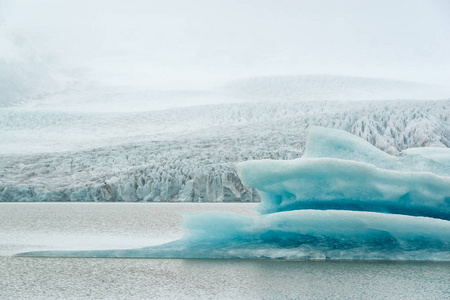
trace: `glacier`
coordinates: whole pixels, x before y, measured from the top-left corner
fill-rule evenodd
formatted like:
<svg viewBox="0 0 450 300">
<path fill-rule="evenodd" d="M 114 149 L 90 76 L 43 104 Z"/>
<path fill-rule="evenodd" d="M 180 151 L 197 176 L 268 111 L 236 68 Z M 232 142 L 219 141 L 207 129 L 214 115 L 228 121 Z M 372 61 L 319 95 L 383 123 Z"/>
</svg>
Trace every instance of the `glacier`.
<svg viewBox="0 0 450 300">
<path fill-rule="evenodd" d="M 92 257 L 198 258 L 239 258 L 308 259 L 432 260 L 450 261 L 450 149 L 410 149 L 401 157 L 393 157 L 375 148 L 371 144 L 344 131 L 311 126 L 308 131 L 304 156 L 294 160 L 265 160 L 241 162 L 237 166 L 237 171 L 243 183 L 250 185 L 260 191 L 261 201 L 259 208 L 261 215 L 249 216 L 232 213 L 206 213 L 184 216 L 185 235 L 181 239 L 163 245 L 126 250 L 70 251 L 38 251 L 18 254 L 24 256 Z"/>
<path fill-rule="evenodd" d="M 439 158 L 439 150 L 450 147 L 450 100 L 436 101 L 416 101 L 248 103 L 201 106 L 170 110 L 122 113 L 87 113 L 18 107 L 0 108 L 0 201 L 93 201 L 134 202 L 260 202 L 259 194 L 254 188 L 243 185 L 236 171 L 235 163 L 250 160 L 273 159 L 291 160 L 311 152 L 315 141 L 306 142 L 307 128 L 313 125 L 344 130 L 368 142 L 382 151 L 373 150 L 362 162 L 371 163 L 370 157 L 377 157 L 376 166 L 391 170 L 401 170 L 402 166 L 412 165 L 420 172 L 420 165 L 434 163 L 433 173 L 445 172 L 445 166 Z M 327 152 L 328 147 L 323 147 L 318 155 L 340 157 Z M 331 143 L 333 138 L 328 135 L 327 140 Z"/>
</svg>

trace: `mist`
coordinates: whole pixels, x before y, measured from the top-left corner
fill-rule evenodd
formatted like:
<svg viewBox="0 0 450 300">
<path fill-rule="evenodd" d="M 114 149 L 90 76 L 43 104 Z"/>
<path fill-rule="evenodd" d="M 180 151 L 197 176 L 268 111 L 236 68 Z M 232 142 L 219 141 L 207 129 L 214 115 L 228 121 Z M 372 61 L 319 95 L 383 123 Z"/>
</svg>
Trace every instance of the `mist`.
<svg viewBox="0 0 450 300">
<path fill-rule="evenodd" d="M 0 7 L 1 17 L 2 60 L 26 61 L 28 55 L 71 76 L 115 84 L 155 86 L 201 84 L 230 78 L 267 75 L 324 74 L 387 78 L 442 84 L 450 81 L 450 4 L 445 1 L 237 1 L 129 1 L 3 1 Z"/>
</svg>

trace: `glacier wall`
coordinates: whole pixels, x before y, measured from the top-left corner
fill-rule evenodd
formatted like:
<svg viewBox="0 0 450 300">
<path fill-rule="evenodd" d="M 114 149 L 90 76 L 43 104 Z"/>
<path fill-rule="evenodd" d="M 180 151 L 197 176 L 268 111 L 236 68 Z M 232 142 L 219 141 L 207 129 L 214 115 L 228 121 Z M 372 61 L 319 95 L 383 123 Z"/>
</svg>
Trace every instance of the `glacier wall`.
<svg viewBox="0 0 450 300">
<path fill-rule="evenodd" d="M 316 125 L 344 130 L 364 139 L 377 148 L 359 162 L 370 162 L 371 157 L 384 163 L 383 168 L 394 170 L 402 165 L 388 153 L 398 157 L 406 156 L 414 166 L 423 164 L 423 159 L 414 161 L 420 151 L 406 148 L 419 147 L 450 148 L 450 101 L 392 101 L 387 102 L 372 102 L 262 103 L 204 106 L 155 112 L 124 114 L 81 114 L 42 110 L 0 109 L 0 201 L 235 201 L 254 202 L 259 201 L 259 195 L 254 188 L 242 184 L 236 172 L 235 162 L 264 159 L 296 159 L 316 146 L 310 140 L 305 147 L 307 127 Z M 433 154 L 428 150 L 429 161 L 438 161 L 440 155 L 437 151 Z M 325 152 L 331 147 L 322 147 L 320 157 L 339 156 Z M 332 137 L 324 135 L 323 140 L 332 141 Z"/>
</svg>

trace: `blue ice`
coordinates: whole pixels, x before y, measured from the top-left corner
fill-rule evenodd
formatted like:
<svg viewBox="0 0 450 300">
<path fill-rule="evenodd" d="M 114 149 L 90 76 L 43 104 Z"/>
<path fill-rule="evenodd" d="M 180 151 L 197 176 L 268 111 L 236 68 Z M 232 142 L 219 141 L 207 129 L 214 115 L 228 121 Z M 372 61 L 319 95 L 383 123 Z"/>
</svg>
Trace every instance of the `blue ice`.
<svg viewBox="0 0 450 300">
<path fill-rule="evenodd" d="M 410 260 L 450 260 L 450 148 L 427 148 L 409 149 L 400 157 L 391 156 L 375 148 L 371 144 L 344 131 L 315 127 L 310 127 L 305 152 L 302 158 L 290 161 L 261 160 L 243 162 L 237 165 L 238 173 L 243 183 L 259 190 L 261 195 L 260 215 L 248 216 L 231 213 L 207 213 L 185 216 L 184 225 L 186 232 L 182 239 L 162 245 L 138 249 L 89 251 L 46 251 L 22 253 L 27 256 L 114 257 L 182 258 L 261 258 L 284 259 L 357 259 Z"/>
<path fill-rule="evenodd" d="M 290 161 L 274 160 L 249 161 L 241 163 L 237 166 L 239 176 L 244 184 L 258 189 L 262 198 L 260 209 L 261 213 L 269 213 L 302 209 L 332 209 L 389 213 L 438 218 L 450 220 L 450 148 L 423 148 L 419 150 L 412 149 L 403 157 L 393 157 L 374 147 L 369 143 L 346 132 L 312 126 L 309 131 L 305 152 L 302 158 Z"/>
</svg>

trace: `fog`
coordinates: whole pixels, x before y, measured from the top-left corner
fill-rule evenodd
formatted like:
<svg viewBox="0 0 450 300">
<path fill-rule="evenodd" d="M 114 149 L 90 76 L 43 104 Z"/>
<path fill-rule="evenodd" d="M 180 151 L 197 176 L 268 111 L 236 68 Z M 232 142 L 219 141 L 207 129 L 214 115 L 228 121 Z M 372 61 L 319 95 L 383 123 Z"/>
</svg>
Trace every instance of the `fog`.
<svg viewBox="0 0 450 300">
<path fill-rule="evenodd" d="M 7 1 L 0 1 L 1 60 L 37 59 L 69 76 L 114 84 L 155 86 L 162 85 L 200 85 L 233 78 L 264 75 L 331 74 L 398 79 L 432 83 L 450 83 L 450 4 L 446 1 L 291 1 L 132 1 L 59 1 L 55 0 L 29 1 Z"/>
</svg>

